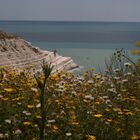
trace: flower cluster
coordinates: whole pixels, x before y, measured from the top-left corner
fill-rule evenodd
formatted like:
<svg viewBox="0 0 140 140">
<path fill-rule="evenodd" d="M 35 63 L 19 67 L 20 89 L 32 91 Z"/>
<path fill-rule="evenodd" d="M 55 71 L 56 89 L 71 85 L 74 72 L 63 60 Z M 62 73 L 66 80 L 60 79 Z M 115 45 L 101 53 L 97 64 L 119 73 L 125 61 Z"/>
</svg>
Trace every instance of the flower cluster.
<svg viewBox="0 0 140 140">
<path fill-rule="evenodd" d="M 140 140 L 140 91 L 140 78 L 138 74 L 132 69 L 132 64 L 127 62 L 123 64 L 123 70 L 119 68 L 112 69 L 105 74 L 98 73 L 94 73 L 91 69 L 85 72 L 82 76 L 78 77 L 73 74 L 64 71 L 53 74 L 49 77 L 45 87 L 46 97 L 46 105 L 47 109 L 46 111 L 45 138 L 51 140 L 51 139 L 64 140 L 70 139 L 77 140 L 87 139 L 88 140 L 121 140 L 125 139 L 130 140 Z M 37 84 L 34 78 L 29 74 L 24 71 L 20 73 L 13 71 L 9 72 L 3 71 L 3 75 L 1 79 L 0 86 L 0 113 L 1 111 L 0 120 L 0 139 L 16 139 L 39 140 L 39 127 L 41 122 L 41 118 L 40 109 L 41 105 L 39 101 L 40 99 L 40 93 L 37 88 Z"/>
</svg>

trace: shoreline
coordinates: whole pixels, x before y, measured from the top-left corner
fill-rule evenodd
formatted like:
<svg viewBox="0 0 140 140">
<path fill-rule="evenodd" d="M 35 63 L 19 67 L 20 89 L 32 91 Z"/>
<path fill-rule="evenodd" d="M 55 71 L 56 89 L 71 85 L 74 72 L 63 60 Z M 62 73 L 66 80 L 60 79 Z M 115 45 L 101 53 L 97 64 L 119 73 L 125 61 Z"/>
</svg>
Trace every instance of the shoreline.
<svg viewBox="0 0 140 140">
<path fill-rule="evenodd" d="M 10 66 L 20 70 L 24 68 L 29 67 L 35 71 L 37 71 L 41 69 L 41 65 L 43 61 L 50 63 L 54 66 L 54 68 L 53 72 L 59 71 L 62 70 L 68 70 L 66 71 L 72 70 L 79 67 L 78 66 L 78 65 L 74 63 L 74 62 L 71 57 L 66 57 L 62 56 L 57 53 L 41 49 L 39 47 L 35 46 L 33 46 L 31 42 L 25 40 L 19 37 L 15 37 L 13 36 L 11 37 L 10 34 L 2 32 L 0 32 L 0 33 L 2 36 L 2 38 L 0 38 L 0 44 L 1 48 L 0 49 L 0 53 L 1 57 L 0 64 L 1 67 Z M 9 38 L 7 37 L 9 36 L 12 38 Z M 5 38 L 4 36 L 5 34 Z"/>
</svg>

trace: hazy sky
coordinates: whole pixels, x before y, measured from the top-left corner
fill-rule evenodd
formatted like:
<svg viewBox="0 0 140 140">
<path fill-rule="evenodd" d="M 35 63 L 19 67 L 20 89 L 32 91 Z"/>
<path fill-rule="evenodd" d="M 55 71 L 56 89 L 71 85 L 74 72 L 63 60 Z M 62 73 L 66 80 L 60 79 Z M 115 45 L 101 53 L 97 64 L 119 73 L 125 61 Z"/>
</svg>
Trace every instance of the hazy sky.
<svg viewBox="0 0 140 140">
<path fill-rule="evenodd" d="M 0 0 L 0 20 L 61 20 L 80 21 L 140 21 L 140 0 Z"/>
</svg>

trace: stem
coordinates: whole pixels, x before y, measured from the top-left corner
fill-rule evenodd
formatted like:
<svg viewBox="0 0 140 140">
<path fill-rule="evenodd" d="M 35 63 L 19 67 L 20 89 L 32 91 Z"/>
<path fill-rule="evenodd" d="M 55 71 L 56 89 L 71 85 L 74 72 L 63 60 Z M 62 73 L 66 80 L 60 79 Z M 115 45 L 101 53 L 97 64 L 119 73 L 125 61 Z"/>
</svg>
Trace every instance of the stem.
<svg viewBox="0 0 140 140">
<path fill-rule="evenodd" d="M 45 125 L 46 119 L 45 106 L 45 95 L 44 94 L 45 86 L 47 78 L 45 77 L 42 89 L 41 90 L 40 102 L 41 104 L 41 120 L 40 133 L 40 140 L 45 140 L 45 135 L 44 137 L 45 131 Z"/>
<path fill-rule="evenodd" d="M 122 56 L 125 58 L 129 61 L 136 67 L 136 65 L 131 59 L 124 55 Z"/>
</svg>

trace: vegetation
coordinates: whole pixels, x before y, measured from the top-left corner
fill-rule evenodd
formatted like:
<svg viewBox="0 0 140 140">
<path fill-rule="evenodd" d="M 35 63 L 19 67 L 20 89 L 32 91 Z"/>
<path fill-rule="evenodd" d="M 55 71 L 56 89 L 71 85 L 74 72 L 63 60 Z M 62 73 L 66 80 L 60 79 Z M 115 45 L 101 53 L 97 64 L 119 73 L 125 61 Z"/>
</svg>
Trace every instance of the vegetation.
<svg viewBox="0 0 140 140">
<path fill-rule="evenodd" d="M 124 50 L 118 50 L 111 59 L 111 63 L 107 64 L 107 69 L 106 73 L 94 73 L 93 69 L 88 70 L 80 77 L 74 75 L 74 74 L 63 71 L 50 75 L 52 68 L 50 65 L 43 64 L 43 72 L 35 75 L 35 77 L 30 74 L 26 70 L 18 73 L 14 70 L 8 70 L 5 68 L 1 68 L 0 77 L 0 139 L 19 140 L 70 140 L 139 140 L 140 138 L 140 76 L 135 64 L 126 56 Z"/>
<path fill-rule="evenodd" d="M 138 49 L 134 49 L 130 51 L 132 52 L 131 53 L 134 55 L 138 55 L 139 57 L 140 53 L 140 50 Z M 136 67 L 140 73 L 140 59 L 139 59 L 136 64 Z M 136 47 L 140 47 L 140 41 L 137 41 L 135 44 Z"/>
<path fill-rule="evenodd" d="M 4 32 L 0 30 L 0 37 L 1 41 L 3 38 L 3 40 L 8 39 L 14 39 L 18 38 L 16 35 Z"/>
</svg>

